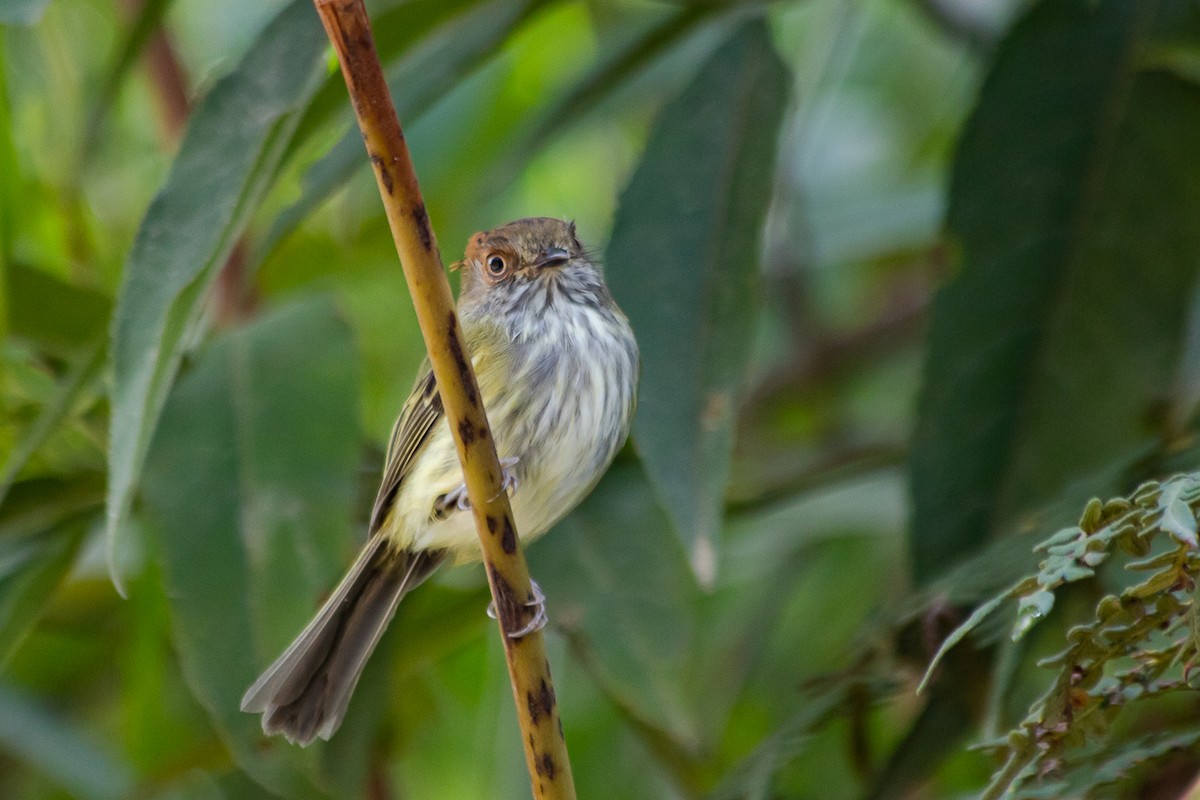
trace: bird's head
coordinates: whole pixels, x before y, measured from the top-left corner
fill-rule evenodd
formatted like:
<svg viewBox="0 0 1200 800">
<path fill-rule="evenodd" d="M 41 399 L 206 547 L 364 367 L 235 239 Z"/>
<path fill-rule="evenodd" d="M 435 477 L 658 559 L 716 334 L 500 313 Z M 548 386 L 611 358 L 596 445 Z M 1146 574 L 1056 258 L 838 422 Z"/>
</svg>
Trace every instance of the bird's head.
<svg viewBox="0 0 1200 800">
<path fill-rule="evenodd" d="M 463 296 L 485 293 L 503 287 L 515 287 L 522 284 L 561 280 L 565 273 L 595 270 L 577 237 L 574 223 L 554 218 L 536 217 L 517 220 L 487 231 L 474 234 L 468 242 L 463 260 L 453 266 L 463 271 Z"/>
</svg>

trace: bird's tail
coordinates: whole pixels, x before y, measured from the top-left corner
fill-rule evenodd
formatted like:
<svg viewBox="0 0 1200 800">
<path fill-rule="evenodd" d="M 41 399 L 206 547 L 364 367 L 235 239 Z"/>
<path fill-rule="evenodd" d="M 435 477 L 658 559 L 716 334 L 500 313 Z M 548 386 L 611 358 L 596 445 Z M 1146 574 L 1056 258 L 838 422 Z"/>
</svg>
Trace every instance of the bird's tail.
<svg viewBox="0 0 1200 800">
<path fill-rule="evenodd" d="M 427 577 L 441 561 L 442 553 L 398 551 L 390 547 L 383 536 L 372 536 L 351 569 L 313 619 L 283 653 L 246 692 L 240 704 L 243 711 L 263 714 L 262 725 L 265 734 L 282 733 L 290 742 L 308 745 L 316 736 L 328 740 L 342 722 L 349 700 L 366 662 L 404 595 Z"/>
</svg>

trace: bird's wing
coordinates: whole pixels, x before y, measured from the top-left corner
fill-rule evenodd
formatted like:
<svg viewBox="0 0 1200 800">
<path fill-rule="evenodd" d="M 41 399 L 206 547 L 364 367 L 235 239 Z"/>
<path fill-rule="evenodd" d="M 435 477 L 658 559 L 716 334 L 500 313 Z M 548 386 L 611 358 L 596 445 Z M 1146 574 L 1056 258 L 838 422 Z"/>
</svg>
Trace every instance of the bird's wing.
<svg viewBox="0 0 1200 800">
<path fill-rule="evenodd" d="M 435 428 L 445 416 L 440 394 L 429 363 L 426 359 L 413 390 L 406 402 L 392 430 L 388 445 L 382 481 L 372 511 L 369 528 L 370 534 L 375 534 L 383 524 L 399 488 Z"/>
</svg>

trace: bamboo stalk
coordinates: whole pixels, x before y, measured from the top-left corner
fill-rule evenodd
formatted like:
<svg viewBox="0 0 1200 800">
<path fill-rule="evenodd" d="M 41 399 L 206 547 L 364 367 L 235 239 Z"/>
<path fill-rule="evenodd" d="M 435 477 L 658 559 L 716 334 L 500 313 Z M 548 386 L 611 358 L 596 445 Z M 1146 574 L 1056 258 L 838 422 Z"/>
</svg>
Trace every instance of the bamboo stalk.
<svg viewBox="0 0 1200 800">
<path fill-rule="evenodd" d="M 507 634 L 524 626 L 534 612 L 524 604 L 533 599 L 529 571 L 519 542 L 507 493 L 501 488 L 502 473 L 447 279 L 400 124 L 393 106 L 373 42 L 369 20 L 362 0 L 313 0 L 337 54 L 373 168 L 463 470 L 504 646 L 534 797 L 538 800 L 573 800 L 576 794 L 541 631 L 514 640 Z"/>
</svg>

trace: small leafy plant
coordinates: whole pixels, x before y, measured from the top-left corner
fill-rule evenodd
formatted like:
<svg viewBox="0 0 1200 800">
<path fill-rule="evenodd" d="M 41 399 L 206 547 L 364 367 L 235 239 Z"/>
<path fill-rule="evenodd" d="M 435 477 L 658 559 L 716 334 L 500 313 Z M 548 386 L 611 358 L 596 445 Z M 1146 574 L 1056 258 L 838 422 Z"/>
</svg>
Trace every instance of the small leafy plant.
<svg viewBox="0 0 1200 800">
<path fill-rule="evenodd" d="M 1132 739 L 1114 747 L 1099 747 L 1115 716 L 1130 705 L 1172 692 L 1191 689 L 1200 648 L 1200 628 L 1194 595 L 1200 560 L 1196 511 L 1200 500 L 1200 472 L 1144 483 L 1128 497 L 1089 501 L 1077 525 L 1062 529 L 1035 548 L 1046 554 L 1037 573 L 1021 580 L 980 607 L 946 639 L 928 669 L 922 688 L 944 655 L 1010 598 L 1019 604 L 1011 636 L 1017 641 L 1050 612 L 1060 587 L 1095 576 L 1097 570 L 1116 555 L 1129 558 L 1125 570 L 1147 574 L 1144 580 L 1099 600 L 1092 620 L 1069 629 L 1066 649 L 1038 663 L 1057 672 L 1048 690 L 1033 704 L 1024 720 L 1004 737 L 980 746 L 995 753 L 1002 764 L 983 793 L 983 798 L 1078 796 L 1121 777 L 1129 767 L 1200 741 L 1200 728 Z"/>
</svg>

